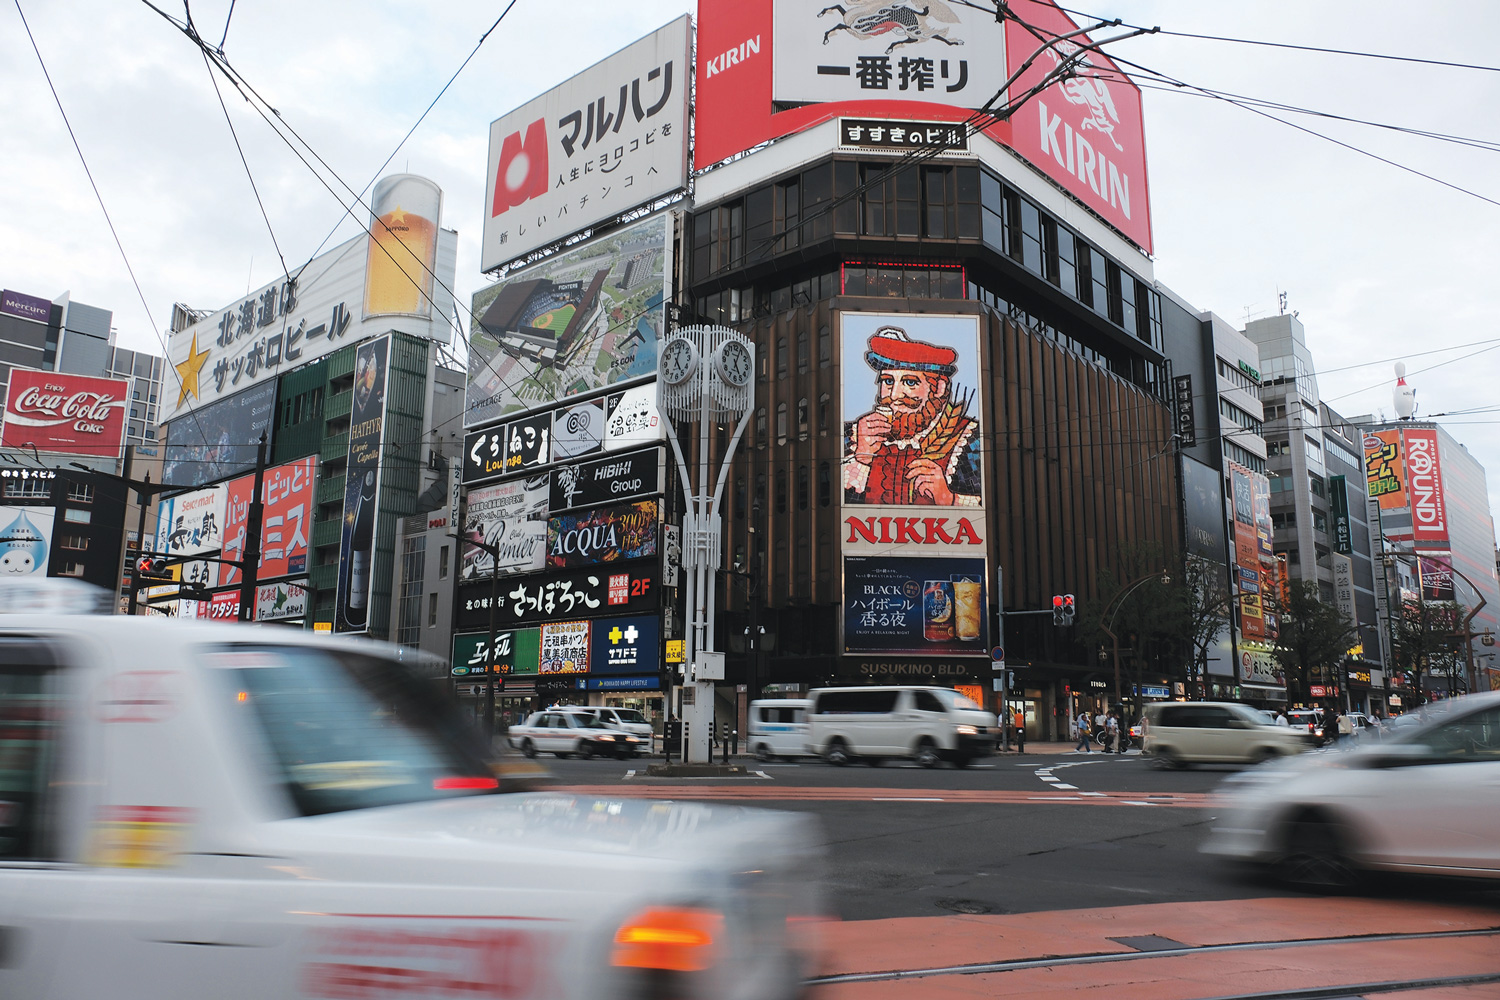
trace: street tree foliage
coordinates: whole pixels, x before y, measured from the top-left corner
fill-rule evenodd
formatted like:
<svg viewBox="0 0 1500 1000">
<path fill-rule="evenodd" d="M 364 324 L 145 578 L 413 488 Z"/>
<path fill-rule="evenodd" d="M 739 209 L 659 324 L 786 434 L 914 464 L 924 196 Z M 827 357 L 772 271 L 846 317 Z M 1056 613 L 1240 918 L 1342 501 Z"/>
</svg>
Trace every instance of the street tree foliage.
<svg viewBox="0 0 1500 1000">
<path fill-rule="evenodd" d="M 1231 623 L 1233 600 L 1224 566 L 1190 555 L 1186 560 L 1184 578 L 1180 585 L 1172 588 L 1182 606 L 1187 674 L 1190 682 L 1195 676 L 1201 681 L 1196 694 L 1203 698 L 1206 693 L 1201 685 L 1206 684 L 1208 654 Z"/>
<path fill-rule="evenodd" d="M 1358 641 L 1358 630 L 1338 608 L 1322 600 L 1317 582 L 1294 579 L 1287 581 L 1283 594 L 1270 593 L 1265 602 L 1267 609 L 1275 612 L 1279 621 L 1279 633 L 1275 643 L 1274 655 L 1283 669 L 1287 681 L 1289 702 L 1309 702 L 1311 685 L 1317 683 L 1347 683 L 1337 680 L 1336 668 Z"/>
<path fill-rule="evenodd" d="M 1448 678 L 1450 692 L 1457 693 L 1460 687 L 1460 678 L 1466 678 L 1461 634 L 1470 610 L 1460 603 L 1451 601 L 1404 600 L 1400 614 L 1393 622 L 1395 657 L 1398 668 L 1409 672 L 1413 691 L 1420 693 L 1423 672 Z"/>
</svg>

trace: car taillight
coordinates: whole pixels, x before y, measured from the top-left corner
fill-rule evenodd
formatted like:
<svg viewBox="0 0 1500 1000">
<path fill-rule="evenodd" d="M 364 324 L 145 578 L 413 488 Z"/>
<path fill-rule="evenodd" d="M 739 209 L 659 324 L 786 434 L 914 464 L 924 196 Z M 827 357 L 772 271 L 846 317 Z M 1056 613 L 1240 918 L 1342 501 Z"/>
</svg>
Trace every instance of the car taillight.
<svg viewBox="0 0 1500 1000">
<path fill-rule="evenodd" d="M 698 972 L 712 967 L 716 960 L 716 943 L 723 933 L 724 916 L 714 911 L 696 908 L 652 907 L 638 912 L 622 924 L 615 934 L 611 962 L 615 967 L 661 970 L 679 972 Z"/>
<path fill-rule="evenodd" d="M 499 784 L 498 779 L 494 777 L 464 776 L 455 776 L 451 777 L 440 777 L 433 780 L 433 790 L 466 790 L 497 789 Z"/>
</svg>

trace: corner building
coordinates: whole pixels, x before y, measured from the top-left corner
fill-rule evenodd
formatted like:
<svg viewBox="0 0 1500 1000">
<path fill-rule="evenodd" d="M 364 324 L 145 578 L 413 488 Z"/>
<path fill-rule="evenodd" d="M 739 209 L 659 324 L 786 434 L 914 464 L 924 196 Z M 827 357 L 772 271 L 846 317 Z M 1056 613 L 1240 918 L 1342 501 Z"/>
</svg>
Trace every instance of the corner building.
<svg viewBox="0 0 1500 1000">
<path fill-rule="evenodd" d="M 1008 712 L 1023 711 L 1031 738 L 1066 736 L 1069 712 L 1103 703 L 1101 680 L 1114 669 L 1050 619 L 1051 595 L 1072 592 L 1084 607 L 1097 600 L 1096 578 L 1130 547 L 1153 546 L 1174 566 L 1180 533 L 1161 302 L 1139 233 L 1147 209 L 1143 158 L 1122 216 L 1118 189 L 1080 198 L 1075 175 L 1052 157 L 1025 158 L 1023 132 L 1070 102 L 1053 86 L 1022 106 L 1014 119 L 965 136 L 963 107 L 858 99 L 795 104 L 773 100 L 789 46 L 781 20 L 726 69 L 718 56 L 727 4 L 700 5 L 697 128 L 724 152 L 722 114 L 751 124 L 745 143 L 790 133 L 701 174 L 681 238 L 685 320 L 727 324 L 755 340 L 757 363 L 754 410 L 726 487 L 726 566 L 735 572 L 720 635 L 728 637 L 730 681 L 785 691 L 837 683 L 935 683 L 953 686 L 996 709 L 990 647 L 1003 645 L 1016 682 Z M 1139 93 L 1116 81 L 1114 103 L 1134 110 L 1136 130 L 1116 144 L 1139 150 Z M 942 150 L 916 158 L 889 138 L 919 130 Z M 764 58 L 778 67 L 775 79 L 748 74 L 733 93 L 724 79 Z M 1148 688 L 1166 681 L 1147 664 L 1128 668 Z M 746 651 L 751 626 L 765 633 L 757 665 Z M 1009 62 L 1018 66 L 1036 44 L 1019 51 L 1012 40 Z M 984 620 L 972 621 L 977 592 Z"/>
</svg>

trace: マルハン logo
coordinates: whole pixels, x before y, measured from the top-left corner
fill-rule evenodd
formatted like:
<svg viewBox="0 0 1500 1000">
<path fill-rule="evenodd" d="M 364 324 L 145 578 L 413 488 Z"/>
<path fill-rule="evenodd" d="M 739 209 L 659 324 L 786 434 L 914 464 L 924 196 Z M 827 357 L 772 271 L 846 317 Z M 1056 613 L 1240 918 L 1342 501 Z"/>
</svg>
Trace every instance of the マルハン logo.
<svg viewBox="0 0 1500 1000">
<path fill-rule="evenodd" d="M 549 189 L 547 133 L 544 119 L 540 119 L 527 126 L 524 138 L 520 132 L 513 133 L 502 142 L 494 183 L 494 195 L 492 205 L 492 218 L 535 197 L 546 195 Z"/>
</svg>

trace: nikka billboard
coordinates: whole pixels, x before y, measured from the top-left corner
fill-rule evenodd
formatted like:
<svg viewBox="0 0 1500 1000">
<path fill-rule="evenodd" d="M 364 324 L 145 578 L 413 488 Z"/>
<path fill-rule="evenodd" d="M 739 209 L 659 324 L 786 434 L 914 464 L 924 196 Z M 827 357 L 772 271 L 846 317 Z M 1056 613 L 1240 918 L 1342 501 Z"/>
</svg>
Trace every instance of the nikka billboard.
<svg viewBox="0 0 1500 1000">
<path fill-rule="evenodd" d="M 760 144 L 842 116 L 960 123 L 993 98 L 1010 70 L 1024 63 L 1043 44 L 1016 17 L 1046 37 L 1076 29 L 1051 0 L 1022 0 L 1009 4 L 1006 25 L 996 24 L 994 10 L 951 0 L 850 0 L 833 6 L 784 0 L 699 0 L 693 166 L 700 170 Z M 1048 177 L 1149 253 L 1152 247 L 1140 93 L 1107 57 L 1091 54 L 1083 75 L 1049 88 L 1022 107 L 1013 120 L 991 122 L 982 134 L 1014 149 Z M 1039 80 L 1072 50 L 1060 45 L 1057 56 L 1045 52 L 1009 91 L 1014 97 Z"/>
<path fill-rule="evenodd" d="M 0 435 L 0 447 L 31 450 L 32 445 L 40 452 L 100 457 L 119 456 L 125 428 L 130 384 L 125 381 L 12 367 Z"/>
<path fill-rule="evenodd" d="M 690 19 L 685 15 L 491 123 L 480 269 L 488 272 L 538 249 L 685 187 L 687 175 Z"/>
</svg>

